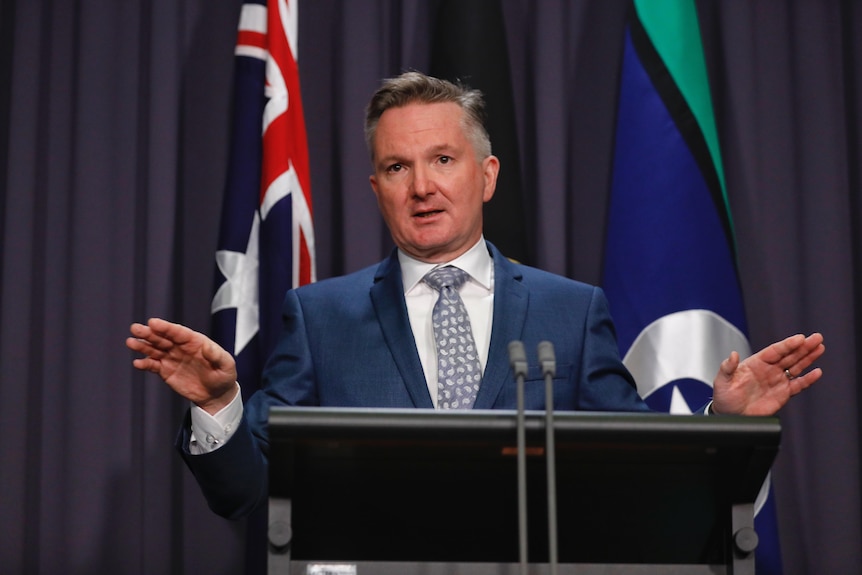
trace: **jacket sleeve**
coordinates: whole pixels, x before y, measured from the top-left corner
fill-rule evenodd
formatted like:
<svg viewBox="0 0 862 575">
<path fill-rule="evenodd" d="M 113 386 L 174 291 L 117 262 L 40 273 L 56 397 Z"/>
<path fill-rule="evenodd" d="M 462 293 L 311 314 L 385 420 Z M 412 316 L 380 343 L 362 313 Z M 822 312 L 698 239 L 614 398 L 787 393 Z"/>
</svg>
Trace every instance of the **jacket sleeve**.
<svg viewBox="0 0 862 575">
<path fill-rule="evenodd" d="M 635 382 L 620 358 L 613 324 L 607 300 L 602 290 L 598 287 L 594 288 L 585 323 L 583 354 L 581 363 L 582 371 L 579 378 L 578 409 L 594 411 L 649 412 L 649 408 L 638 394 Z"/>
<path fill-rule="evenodd" d="M 192 455 L 188 449 L 190 433 L 190 416 L 188 412 L 175 442 L 175 446 L 188 467 L 194 475 L 211 510 L 217 514 L 229 519 L 237 519 L 245 516 L 266 501 L 268 492 L 268 483 L 266 459 L 263 452 L 254 440 L 245 417 L 236 431 L 222 447 L 206 454 Z"/>
</svg>

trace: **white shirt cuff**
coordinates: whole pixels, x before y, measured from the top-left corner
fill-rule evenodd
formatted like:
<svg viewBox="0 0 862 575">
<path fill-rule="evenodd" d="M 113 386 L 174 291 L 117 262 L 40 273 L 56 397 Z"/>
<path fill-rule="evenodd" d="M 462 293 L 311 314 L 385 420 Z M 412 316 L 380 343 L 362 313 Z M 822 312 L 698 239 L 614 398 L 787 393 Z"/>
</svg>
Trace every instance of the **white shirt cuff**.
<svg viewBox="0 0 862 575">
<path fill-rule="evenodd" d="M 237 392 L 233 400 L 213 416 L 203 409 L 193 404 L 191 408 L 191 433 L 189 445 L 189 452 L 194 455 L 209 453 L 219 448 L 228 441 L 240 424 L 243 413 L 243 403 L 237 382 Z"/>
</svg>

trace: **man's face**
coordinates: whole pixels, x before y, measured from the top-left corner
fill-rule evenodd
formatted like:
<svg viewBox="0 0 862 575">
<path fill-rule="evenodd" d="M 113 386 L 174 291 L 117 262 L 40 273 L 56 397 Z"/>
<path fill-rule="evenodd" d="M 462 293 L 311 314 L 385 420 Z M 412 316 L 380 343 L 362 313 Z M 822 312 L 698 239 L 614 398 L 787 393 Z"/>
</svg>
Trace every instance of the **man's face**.
<svg viewBox="0 0 862 575">
<path fill-rule="evenodd" d="M 464 253 L 478 241 L 482 232 L 482 205 L 492 198 L 500 163 L 494 155 L 481 160 L 477 158 L 471 142 L 467 137 L 462 123 L 463 111 L 456 103 L 416 104 L 385 110 L 379 120 L 374 141 L 374 173 L 370 179 L 378 204 L 396 245 L 408 254 L 422 261 L 437 263 L 448 261 Z"/>
</svg>

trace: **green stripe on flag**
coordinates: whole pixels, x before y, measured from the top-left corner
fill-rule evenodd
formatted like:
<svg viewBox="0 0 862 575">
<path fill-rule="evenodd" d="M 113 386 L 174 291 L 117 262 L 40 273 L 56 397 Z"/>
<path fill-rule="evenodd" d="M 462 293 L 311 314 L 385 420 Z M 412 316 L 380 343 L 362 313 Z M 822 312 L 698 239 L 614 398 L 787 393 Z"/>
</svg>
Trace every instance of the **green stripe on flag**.
<svg viewBox="0 0 862 575">
<path fill-rule="evenodd" d="M 731 229 L 731 233 L 735 236 L 726 188 L 725 179 L 704 56 L 700 38 L 700 29 L 694 0 L 634 0 L 638 18 L 694 115 L 708 147 L 719 181 L 721 192 Z"/>
</svg>

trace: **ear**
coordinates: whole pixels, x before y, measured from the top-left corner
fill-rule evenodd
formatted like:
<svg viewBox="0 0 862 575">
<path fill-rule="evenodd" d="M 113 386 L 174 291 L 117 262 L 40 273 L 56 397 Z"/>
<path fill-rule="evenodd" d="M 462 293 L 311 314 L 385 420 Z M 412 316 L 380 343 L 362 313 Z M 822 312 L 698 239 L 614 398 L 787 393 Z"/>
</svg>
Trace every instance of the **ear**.
<svg viewBox="0 0 862 575">
<path fill-rule="evenodd" d="M 495 193 L 497 179 L 500 168 L 500 163 L 498 158 L 494 155 L 490 155 L 483 160 L 482 164 L 485 183 L 483 194 L 483 202 L 489 202 Z"/>
<path fill-rule="evenodd" d="M 375 195 L 375 196 L 379 197 L 378 189 L 378 185 L 377 181 L 376 176 L 372 174 L 372 175 L 369 176 L 369 181 L 372 189 Z"/>
</svg>

